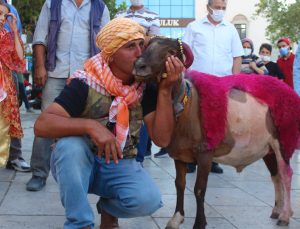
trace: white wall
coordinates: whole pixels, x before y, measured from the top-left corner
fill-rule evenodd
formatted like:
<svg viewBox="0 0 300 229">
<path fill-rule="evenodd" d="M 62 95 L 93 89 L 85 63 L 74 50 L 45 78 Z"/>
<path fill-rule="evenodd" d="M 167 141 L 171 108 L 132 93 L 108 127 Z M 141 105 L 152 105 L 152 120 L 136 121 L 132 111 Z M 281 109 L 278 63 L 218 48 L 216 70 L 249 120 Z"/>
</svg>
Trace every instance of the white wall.
<svg viewBox="0 0 300 229">
<path fill-rule="evenodd" d="M 270 42 L 266 37 L 265 33 L 267 22 L 264 18 L 260 17 L 253 19 L 253 15 L 255 11 L 255 4 L 259 2 L 259 0 L 228 0 L 227 8 L 226 13 L 225 19 L 231 22 L 235 16 L 241 14 L 245 16 L 248 20 L 247 33 L 247 37 L 253 40 L 256 55 L 258 51 L 261 44 L 266 42 Z M 207 11 L 206 7 L 208 0 L 196 0 L 196 19 L 201 19 L 207 15 Z"/>
</svg>

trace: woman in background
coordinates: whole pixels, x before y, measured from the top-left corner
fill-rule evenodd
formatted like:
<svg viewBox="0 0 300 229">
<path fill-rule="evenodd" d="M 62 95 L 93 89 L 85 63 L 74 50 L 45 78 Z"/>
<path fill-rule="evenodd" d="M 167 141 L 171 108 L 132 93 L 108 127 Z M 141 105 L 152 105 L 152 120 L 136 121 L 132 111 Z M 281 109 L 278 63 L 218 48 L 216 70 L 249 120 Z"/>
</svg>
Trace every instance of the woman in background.
<svg viewBox="0 0 300 229">
<path fill-rule="evenodd" d="M 20 171 L 29 171 L 30 168 L 21 155 L 18 154 L 10 153 L 10 142 L 16 139 L 21 139 L 23 135 L 21 124 L 16 88 L 12 76 L 12 70 L 19 72 L 24 72 L 25 68 L 25 63 L 23 47 L 17 28 L 17 19 L 10 11 L 9 5 L 2 0 L 0 0 L 0 74 L 0 98 L 1 96 L 0 105 L 0 167 L 6 166 Z M 8 32 L 3 26 L 7 22 L 11 28 L 11 32 Z"/>
</svg>

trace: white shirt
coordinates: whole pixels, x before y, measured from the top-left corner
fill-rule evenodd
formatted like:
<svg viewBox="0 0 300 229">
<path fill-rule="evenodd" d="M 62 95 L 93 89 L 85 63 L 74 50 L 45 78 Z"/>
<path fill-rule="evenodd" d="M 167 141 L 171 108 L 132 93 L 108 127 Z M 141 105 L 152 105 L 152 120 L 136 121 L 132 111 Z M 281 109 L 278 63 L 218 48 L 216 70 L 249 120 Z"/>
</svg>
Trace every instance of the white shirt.
<svg viewBox="0 0 300 229">
<path fill-rule="evenodd" d="M 83 64 L 90 56 L 90 16 L 91 0 L 83 0 L 82 4 L 78 8 L 74 0 L 63 0 L 61 7 L 61 25 L 58 34 L 56 56 L 56 66 L 53 72 L 48 72 L 48 77 L 59 78 L 68 78 L 75 71 L 79 69 L 83 69 Z M 42 44 L 47 47 L 48 30 L 49 30 L 51 0 L 46 0 L 42 8 L 34 34 L 33 45 L 38 44 Z M 105 6 L 101 20 L 100 25 L 101 28 L 110 21 L 108 8 Z"/>
<path fill-rule="evenodd" d="M 191 48 L 194 55 L 194 61 L 190 69 L 218 76 L 232 75 L 233 59 L 234 57 L 238 57 L 243 55 L 244 53 L 241 41 L 237 31 L 233 25 L 227 21 L 223 21 L 215 26 L 205 17 L 204 19 L 192 22 L 187 27 L 184 34 L 183 41 L 188 44 Z"/>
<path fill-rule="evenodd" d="M 144 27 L 146 31 L 146 35 L 148 36 L 155 35 L 160 35 L 160 23 L 158 14 L 155 13 L 144 7 L 136 11 L 131 10 L 130 8 L 124 11 L 118 12 L 115 17 L 122 17 L 129 18 L 135 21 Z"/>
</svg>

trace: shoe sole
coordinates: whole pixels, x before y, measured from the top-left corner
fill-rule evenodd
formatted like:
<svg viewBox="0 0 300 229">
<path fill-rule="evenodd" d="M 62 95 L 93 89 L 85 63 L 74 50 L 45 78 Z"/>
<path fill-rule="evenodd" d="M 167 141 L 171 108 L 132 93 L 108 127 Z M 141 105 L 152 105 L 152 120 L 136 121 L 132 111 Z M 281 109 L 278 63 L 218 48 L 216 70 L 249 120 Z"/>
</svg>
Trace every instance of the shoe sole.
<svg viewBox="0 0 300 229">
<path fill-rule="evenodd" d="M 16 170 L 14 171 L 23 172 L 31 172 L 31 169 L 30 168 L 26 169 L 23 169 L 16 166 L 11 165 L 12 167 L 12 169 Z"/>
</svg>

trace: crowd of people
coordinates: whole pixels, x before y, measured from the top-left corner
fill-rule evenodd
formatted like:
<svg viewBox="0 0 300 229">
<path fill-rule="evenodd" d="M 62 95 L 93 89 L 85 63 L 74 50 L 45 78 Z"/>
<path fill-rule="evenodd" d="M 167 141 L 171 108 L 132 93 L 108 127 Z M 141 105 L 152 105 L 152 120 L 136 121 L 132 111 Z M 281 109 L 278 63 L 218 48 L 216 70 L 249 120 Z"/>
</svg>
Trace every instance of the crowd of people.
<svg viewBox="0 0 300 229">
<path fill-rule="evenodd" d="M 132 74 L 133 66 L 152 36 L 160 36 L 159 15 L 143 6 L 143 0 L 131 0 L 131 6 L 126 10 L 118 13 L 112 21 L 107 7 L 102 0 L 46 0 L 41 10 L 34 34 L 33 45 L 35 62 L 34 79 L 36 85 L 43 88 L 42 95 L 42 112 L 35 124 L 35 135 L 29 167 L 22 156 L 21 145 L 22 131 L 16 84 L 22 86 L 22 74 L 25 70 L 25 64 L 23 44 L 20 38 L 21 28 L 21 21 L 15 8 L 4 0 L 0 0 L 0 147 L 0 165 L 23 172 L 32 172 L 32 176 L 25 186 L 28 191 L 39 191 L 45 186 L 50 170 L 59 186 L 61 201 L 65 209 L 66 220 L 64 228 L 94 228 L 94 216 L 87 198 L 87 193 L 94 193 L 100 197 L 97 207 L 101 217 L 101 229 L 118 228 L 118 218 L 125 218 L 150 215 L 162 206 L 161 195 L 159 189 L 143 167 L 144 157 L 151 155 L 152 141 L 162 148 L 155 156 L 159 157 L 165 154 L 175 123 L 171 98 L 172 88 L 184 70 L 183 64 L 174 56 L 169 57 L 166 63 L 168 77 L 162 80 L 157 87 L 136 83 Z M 234 25 L 224 19 L 228 1 L 220 0 L 207 0 L 207 16 L 188 25 L 182 40 L 190 46 L 194 55 L 194 61 L 190 69 L 221 77 L 238 73 L 268 75 L 283 81 L 291 87 L 300 95 L 300 45 L 294 55 L 291 40 L 285 37 L 277 39 L 277 47 L 280 55 L 276 63 L 271 61 L 272 45 L 267 43 L 261 44 L 258 55 L 254 54 L 254 44 L 250 38 L 241 39 Z M 210 172 L 223 173 L 222 168 L 213 161 Z M 187 172 L 194 172 L 196 168 L 194 164 L 187 164 Z M 26 104 L 27 111 L 31 113 L 31 108 Z"/>
</svg>

